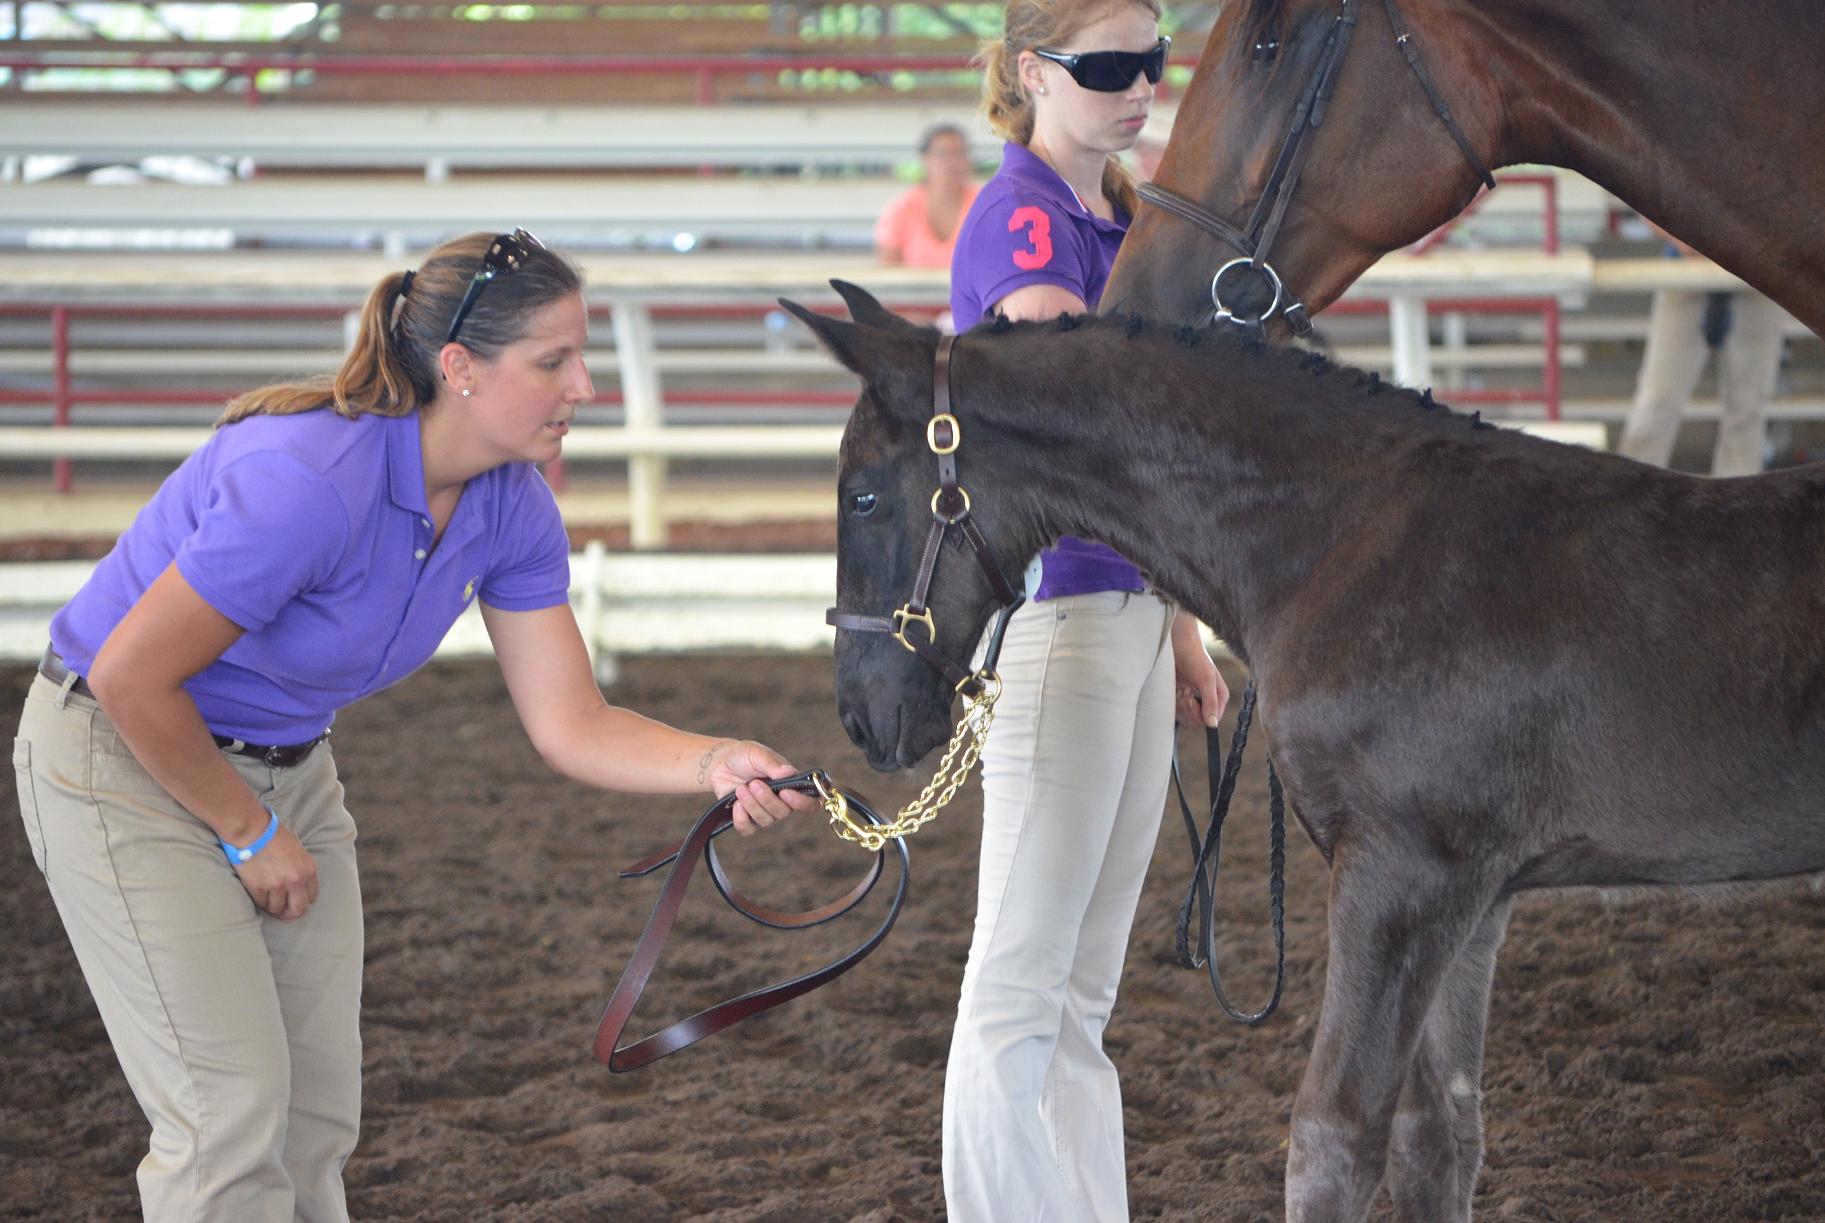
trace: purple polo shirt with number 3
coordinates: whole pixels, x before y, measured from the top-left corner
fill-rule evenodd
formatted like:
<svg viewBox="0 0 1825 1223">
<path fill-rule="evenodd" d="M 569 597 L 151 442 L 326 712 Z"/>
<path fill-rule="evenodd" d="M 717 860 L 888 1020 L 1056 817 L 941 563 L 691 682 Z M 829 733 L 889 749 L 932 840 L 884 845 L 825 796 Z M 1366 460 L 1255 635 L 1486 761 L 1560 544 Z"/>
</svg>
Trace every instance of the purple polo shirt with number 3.
<svg viewBox="0 0 1825 1223">
<path fill-rule="evenodd" d="M 86 674 L 103 642 L 152 582 L 172 563 L 206 603 L 246 631 L 220 658 L 184 684 L 213 732 L 258 743 L 290 744 L 312 739 L 328 728 L 338 709 L 399 680 L 427 661 L 455 620 L 474 599 L 507 611 L 533 610 L 568 602 L 569 545 L 552 492 L 532 464 L 505 464 L 469 480 L 448 525 L 434 546 L 426 501 L 417 416 L 347 418 L 321 410 L 289 416 L 254 416 L 219 430 L 168 478 L 73 599 L 53 618 L 51 643 L 73 671 Z"/>
<path fill-rule="evenodd" d="M 1071 188 L 1048 164 L 1021 144 L 1008 141 L 1000 169 L 977 196 L 959 232 L 951 267 L 951 307 L 956 330 L 967 331 L 988 316 L 999 301 L 1018 289 L 1037 284 L 1055 285 L 1076 295 L 1095 310 L 1127 228 L 1127 218 L 1105 221 L 1084 207 Z M 1113 590 L 1138 591 L 1146 587 L 1139 570 L 1106 545 L 1066 536 L 1042 554 L 1042 577 L 1034 597 L 1044 599 Z"/>
</svg>

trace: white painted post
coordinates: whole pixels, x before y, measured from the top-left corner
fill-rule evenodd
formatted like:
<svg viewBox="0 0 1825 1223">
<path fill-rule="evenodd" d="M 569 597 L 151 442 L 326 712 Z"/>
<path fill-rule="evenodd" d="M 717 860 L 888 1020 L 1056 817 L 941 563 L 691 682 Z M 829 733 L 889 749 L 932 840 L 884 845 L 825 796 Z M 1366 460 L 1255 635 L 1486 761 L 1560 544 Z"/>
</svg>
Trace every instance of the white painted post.
<svg viewBox="0 0 1825 1223">
<path fill-rule="evenodd" d="M 650 311 L 644 302 L 633 298 L 615 298 L 611 316 L 628 432 L 655 431 L 663 428 L 663 404 Z M 656 455 L 641 455 L 629 459 L 630 538 L 634 549 L 652 550 L 664 547 L 667 535 L 662 503 L 666 473 L 666 460 Z"/>
<path fill-rule="evenodd" d="M 345 353 L 352 351 L 360 335 L 361 313 L 358 309 L 346 312 L 343 316 L 343 344 Z"/>
<path fill-rule="evenodd" d="M 1422 389 L 1432 384 L 1432 375 L 1425 298 L 1397 293 L 1389 298 L 1389 316 L 1393 362 L 1393 377 L 1396 382 L 1415 389 Z"/>
<path fill-rule="evenodd" d="M 595 677 L 599 685 L 608 686 L 616 680 L 618 669 L 615 655 L 602 649 L 601 636 L 606 548 L 600 540 L 593 540 L 585 545 L 580 604 L 578 618 Z"/>
<path fill-rule="evenodd" d="M 1462 311 L 1453 310 L 1445 313 L 1442 319 L 1442 341 L 1450 357 L 1445 374 L 1445 385 L 1452 390 L 1462 389 L 1466 381 L 1466 357 L 1468 345 L 1467 314 Z"/>
</svg>

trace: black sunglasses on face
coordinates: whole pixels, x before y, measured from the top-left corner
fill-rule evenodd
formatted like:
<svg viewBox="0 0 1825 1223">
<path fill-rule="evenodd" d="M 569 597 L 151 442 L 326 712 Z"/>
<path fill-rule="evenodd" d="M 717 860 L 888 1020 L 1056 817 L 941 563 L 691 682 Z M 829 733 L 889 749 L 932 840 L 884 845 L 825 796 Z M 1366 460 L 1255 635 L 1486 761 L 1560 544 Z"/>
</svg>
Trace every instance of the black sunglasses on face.
<svg viewBox="0 0 1825 1223">
<path fill-rule="evenodd" d="M 1063 53 L 1034 48 L 1035 55 L 1063 66 L 1079 87 L 1096 92 L 1120 92 L 1129 88 L 1142 73 L 1150 84 L 1157 84 L 1162 77 L 1171 38 L 1162 36 L 1154 47 L 1146 52 L 1102 51 L 1075 53 Z"/>
<path fill-rule="evenodd" d="M 540 240 L 522 228 L 516 228 L 513 232 L 498 236 L 483 257 L 483 264 L 472 279 L 455 313 L 446 337 L 446 343 L 454 342 L 463 323 L 485 285 L 497 276 L 519 270 L 534 254 L 546 250 Z"/>
</svg>

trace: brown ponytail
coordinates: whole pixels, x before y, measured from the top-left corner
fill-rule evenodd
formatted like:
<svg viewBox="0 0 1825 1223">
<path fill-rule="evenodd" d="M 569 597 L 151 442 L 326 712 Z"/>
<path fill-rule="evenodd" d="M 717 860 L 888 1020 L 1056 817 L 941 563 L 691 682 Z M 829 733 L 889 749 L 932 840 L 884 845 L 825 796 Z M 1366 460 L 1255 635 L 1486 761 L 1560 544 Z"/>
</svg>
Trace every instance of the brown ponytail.
<svg viewBox="0 0 1825 1223">
<path fill-rule="evenodd" d="M 414 273 L 392 272 L 372 289 L 363 307 L 353 344 L 336 374 L 276 384 L 251 391 L 232 400 L 215 426 L 219 428 L 257 414 L 286 415 L 328 407 L 351 420 L 364 413 L 403 417 L 436 399 L 441 354 L 449 325 L 495 235 L 481 231 L 448 241 L 431 252 Z M 542 247 L 516 271 L 493 278 L 477 298 L 463 324 L 460 343 L 486 359 L 523 336 L 533 314 L 555 300 L 582 290 L 581 274 L 567 259 Z"/>
</svg>

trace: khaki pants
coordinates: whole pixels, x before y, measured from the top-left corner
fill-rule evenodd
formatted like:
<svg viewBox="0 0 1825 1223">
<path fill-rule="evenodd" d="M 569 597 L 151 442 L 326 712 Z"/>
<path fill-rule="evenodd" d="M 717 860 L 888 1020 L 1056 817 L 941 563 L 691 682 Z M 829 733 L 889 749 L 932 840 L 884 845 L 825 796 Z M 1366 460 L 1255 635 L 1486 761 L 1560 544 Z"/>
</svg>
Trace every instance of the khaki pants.
<svg viewBox="0 0 1825 1223">
<path fill-rule="evenodd" d="M 1711 351 L 1700 331 L 1707 293 L 1664 289 L 1654 294 L 1648 338 L 1633 403 L 1618 449 L 1624 456 L 1665 467 L 1671 458 L 1682 415 L 1688 405 Z M 1721 416 L 1711 475 L 1736 476 L 1761 472 L 1764 459 L 1766 413 L 1775 388 L 1783 342 L 1785 312 L 1762 294 L 1747 289 L 1732 296 L 1733 325 L 1719 350 L 1717 376 L 1721 405 Z"/>
<path fill-rule="evenodd" d="M 1121 1099 L 1115 1067 L 1102 1049 L 1102 1034 L 1112 1012 L 1139 893 L 1162 820 L 1173 740 L 1172 608 L 1156 595 L 1109 592 L 1027 604 L 1014 616 L 999 667 L 1005 684 L 983 758 L 984 815 L 978 906 L 946 1076 L 943 1115 L 943 1178 L 952 1223 L 1113 1221 L 1128 1218 Z"/>
<path fill-rule="evenodd" d="M 30 690 L 13 754 L 26 833 L 128 1082 L 152 1127 L 150 1147 L 137 1172 L 145 1219 L 246 1223 L 347 1220 L 340 1173 L 356 1141 L 360 1107 L 359 1005 L 363 930 L 354 849 L 355 831 L 327 744 L 292 769 L 275 770 L 241 755 L 226 757 L 310 851 L 319 867 L 320 897 L 303 919 L 282 923 L 257 911 L 206 826 L 180 806 L 139 765 L 94 701 L 39 677 Z"/>
</svg>

